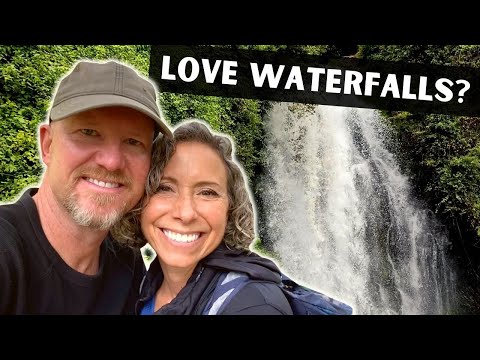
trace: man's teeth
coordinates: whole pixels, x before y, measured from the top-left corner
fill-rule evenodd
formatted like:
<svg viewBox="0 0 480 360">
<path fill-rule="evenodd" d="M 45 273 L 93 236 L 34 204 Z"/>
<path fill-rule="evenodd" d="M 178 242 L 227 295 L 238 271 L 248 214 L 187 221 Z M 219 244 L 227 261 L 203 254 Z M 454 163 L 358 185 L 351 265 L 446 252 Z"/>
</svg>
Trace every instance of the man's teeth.
<svg viewBox="0 0 480 360">
<path fill-rule="evenodd" d="M 185 234 L 181 234 L 173 232 L 169 230 L 164 229 L 163 231 L 166 236 L 170 239 L 177 242 L 186 243 L 192 242 L 198 239 L 200 235 L 200 233 Z"/>
<path fill-rule="evenodd" d="M 91 178 L 86 178 L 87 181 L 101 187 L 108 188 L 118 188 L 120 185 L 117 183 L 113 183 L 101 181 Z"/>
</svg>

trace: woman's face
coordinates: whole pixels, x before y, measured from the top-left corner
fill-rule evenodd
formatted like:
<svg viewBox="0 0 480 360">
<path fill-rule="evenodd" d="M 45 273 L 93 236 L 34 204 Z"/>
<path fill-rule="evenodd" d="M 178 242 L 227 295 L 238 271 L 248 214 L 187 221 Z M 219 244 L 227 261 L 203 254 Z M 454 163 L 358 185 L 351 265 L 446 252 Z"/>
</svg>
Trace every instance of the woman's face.
<svg viewBox="0 0 480 360">
<path fill-rule="evenodd" d="M 225 164 L 218 154 L 207 145 L 196 142 L 184 142 L 177 144 L 175 153 L 166 166 L 158 191 L 150 200 L 143 212 L 141 218 L 141 228 L 149 244 L 154 248 L 163 267 L 187 268 L 192 270 L 200 260 L 210 254 L 222 241 L 226 227 L 228 206 L 227 175 Z"/>
</svg>

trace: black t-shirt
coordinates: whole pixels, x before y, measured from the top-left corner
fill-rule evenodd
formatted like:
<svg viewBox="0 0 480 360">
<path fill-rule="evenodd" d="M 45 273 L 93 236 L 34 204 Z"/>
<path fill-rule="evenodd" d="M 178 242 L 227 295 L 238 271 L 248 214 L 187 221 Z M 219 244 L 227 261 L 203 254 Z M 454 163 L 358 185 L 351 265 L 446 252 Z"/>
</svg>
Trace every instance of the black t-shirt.
<svg viewBox="0 0 480 360">
<path fill-rule="evenodd" d="M 121 247 L 108 236 L 102 244 L 99 270 L 97 274 L 91 276 L 80 273 L 68 266 L 50 244 L 42 229 L 37 209 L 32 197 L 38 189 L 28 189 L 16 203 L 0 206 L 0 314 L 133 314 L 140 282 L 145 271 L 140 251 L 134 251 L 128 248 Z"/>
</svg>

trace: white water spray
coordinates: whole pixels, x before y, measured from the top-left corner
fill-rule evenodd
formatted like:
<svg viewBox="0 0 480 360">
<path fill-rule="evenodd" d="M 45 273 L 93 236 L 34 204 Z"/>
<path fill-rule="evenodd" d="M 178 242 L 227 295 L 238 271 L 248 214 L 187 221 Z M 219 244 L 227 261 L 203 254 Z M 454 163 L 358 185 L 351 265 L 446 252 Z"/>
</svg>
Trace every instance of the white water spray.
<svg viewBox="0 0 480 360">
<path fill-rule="evenodd" d="M 421 208 L 412 197 L 408 179 L 401 173 L 393 156 L 385 147 L 389 135 L 375 110 L 276 103 L 265 120 L 267 161 L 264 174 L 258 182 L 261 209 L 260 233 L 270 249 L 277 253 L 282 269 L 295 279 L 353 306 L 355 314 L 443 314 L 450 312 L 454 299 L 454 272 L 448 264 L 447 254 L 448 239 L 431 213 Z"/>
</svg>

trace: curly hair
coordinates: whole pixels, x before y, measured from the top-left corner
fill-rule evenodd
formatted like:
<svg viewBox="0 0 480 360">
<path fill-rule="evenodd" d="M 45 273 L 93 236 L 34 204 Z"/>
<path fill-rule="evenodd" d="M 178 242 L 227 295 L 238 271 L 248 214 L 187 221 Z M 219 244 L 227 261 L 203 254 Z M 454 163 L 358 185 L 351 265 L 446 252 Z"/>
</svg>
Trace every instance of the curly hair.
<svg viewBox="0 0 480 360">
<path fill-rule="evenodd" d="M 215 151 L 224 162 L 227 173 L 227 183 L 229 206 L 227 216 L 227 223 L 223 241 L 228 247 L 249 251 L 249 246 L 255 237 L 255 215 L 252 201 L 245 175 L 240 164 L 236 160 L 232 143 L 228 137 L 212 132 L 208 126 L 199 119 L 191 119 L 178 124 L 173 133 L 173 139 L 157 138 L 154 143 L 152 158 L 152 166 L 149 172 L 146 187 L 146 191 L 138 206 L 125 215 L 111 230 L 112 236 L 122 244 L 136 248 L 143 247 L 147 242 L 141 231 L 140 215 L 151 197 L 158 191 L 165 166 L 171 158 L 175 152 L 177 144 L 187 142 L 198 142 L 206 145 Z"/>
</svg>

